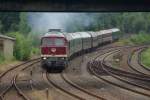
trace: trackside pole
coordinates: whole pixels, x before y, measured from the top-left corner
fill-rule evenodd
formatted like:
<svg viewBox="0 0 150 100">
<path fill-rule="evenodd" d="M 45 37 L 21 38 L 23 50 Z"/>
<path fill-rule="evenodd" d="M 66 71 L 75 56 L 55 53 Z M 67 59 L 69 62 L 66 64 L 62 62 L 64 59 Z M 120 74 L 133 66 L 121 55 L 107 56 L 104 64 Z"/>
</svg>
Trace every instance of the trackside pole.
<svg viewBox="0 0 150 100">
<path fill-rule="evenodd" d="M 33 82 L 32 78 L 33 72 L 32 73 L 33 68 L 30 70 L 30 74 L 31 78 L 29 82 L 30 82 L 30 86 L 33 91 Z"/>
<path fill-rule="evenodd" d="M 47 87 L 46 89 L 46 96 L 47 100 L 49 99 L 49 91 Z"/>
<path fill-rule="evenodd" d="M 84 61 L 84 57 L 82 53 L 82 63 Z"/>
<path fill-rule="evenodd" d="M 30 86 L 33 91 L 33 82 L 31 78 L 30 80 L 29 83 L 30 81 Z"/>
<path fill-rule="evenodd" d="M 32 78 L 33 73 L 31 69 L 30 74 Z"/>
</svg>

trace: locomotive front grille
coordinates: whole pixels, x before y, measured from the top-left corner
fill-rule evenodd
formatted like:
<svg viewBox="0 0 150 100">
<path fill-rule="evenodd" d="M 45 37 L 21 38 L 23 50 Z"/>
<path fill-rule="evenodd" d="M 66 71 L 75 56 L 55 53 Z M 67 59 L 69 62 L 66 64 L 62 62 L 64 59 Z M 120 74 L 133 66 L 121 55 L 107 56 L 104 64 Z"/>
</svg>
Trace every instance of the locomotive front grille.
<svg viewBox="0 0 150 100">
<path fill-rule="evenodd" d="M 51 65 L 53 66 L 56 65 L 56 61 L 51 61 Z"/>
<path fill-rule="evenodd" d="M 57 57 L 52 57 L 48 58 L 48 60 L 53 62 L 58 60 Z"/>
</svg>

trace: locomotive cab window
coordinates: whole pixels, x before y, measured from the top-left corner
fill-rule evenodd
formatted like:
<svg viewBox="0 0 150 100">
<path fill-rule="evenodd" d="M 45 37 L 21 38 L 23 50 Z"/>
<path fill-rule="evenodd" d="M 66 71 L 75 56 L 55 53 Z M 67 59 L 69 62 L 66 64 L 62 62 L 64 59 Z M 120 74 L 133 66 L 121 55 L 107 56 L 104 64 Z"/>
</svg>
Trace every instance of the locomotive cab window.
<svg viewBox="0 0 150 100">
<path fill-rule="evenodd" d="M 42 41 L 42 46 L 52 46 L 53 44 L 53 39 L 49 38 L 43 38 Z"/>
<path fill-rule="evenodd" d="M 53 41 L 55 41 L 55 46 L 64 46 L 65 44 L 65 40 L 62 38 L 57 38 Z"/>
</svg>

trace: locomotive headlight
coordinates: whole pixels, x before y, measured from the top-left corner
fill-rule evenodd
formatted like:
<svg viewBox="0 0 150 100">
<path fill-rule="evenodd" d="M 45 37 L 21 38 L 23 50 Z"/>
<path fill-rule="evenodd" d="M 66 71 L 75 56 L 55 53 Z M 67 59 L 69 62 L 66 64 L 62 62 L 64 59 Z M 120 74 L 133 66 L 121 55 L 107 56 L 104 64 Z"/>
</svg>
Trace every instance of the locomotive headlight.
<svg viewBox="0 0 150 100">
<path fill-rule="evenodd" d="M 48 58 L 44 57 L 42 58 L 45 60 Z"/>
</svg>

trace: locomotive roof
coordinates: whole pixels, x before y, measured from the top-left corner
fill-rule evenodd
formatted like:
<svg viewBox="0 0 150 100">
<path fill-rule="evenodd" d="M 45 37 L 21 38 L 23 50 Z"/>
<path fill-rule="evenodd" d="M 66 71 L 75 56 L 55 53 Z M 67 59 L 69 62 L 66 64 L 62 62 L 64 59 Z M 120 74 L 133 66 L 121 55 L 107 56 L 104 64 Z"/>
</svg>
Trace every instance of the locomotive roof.
<svg viewBox="0 0 150 100">
<path fill-rule="evenodd" d="M 43 37 L 65 37 L 64 33 L 60 32 L 50 32 L 46 33 Z"/>
</svg>

